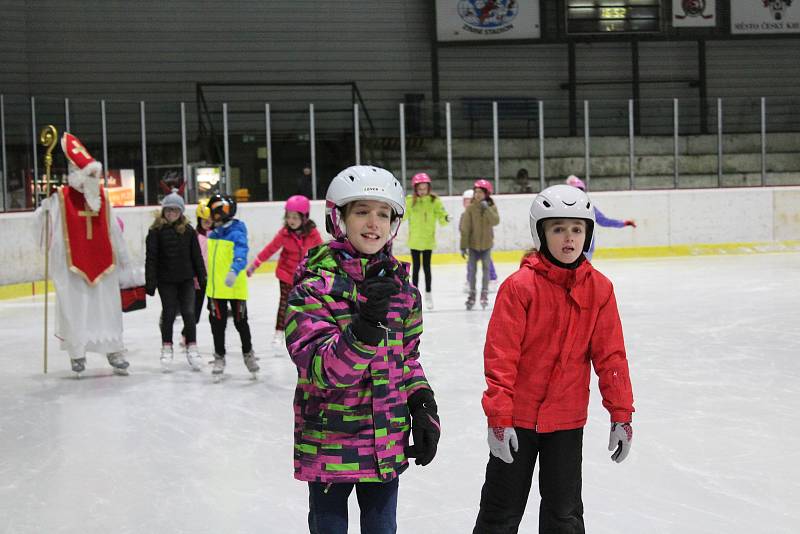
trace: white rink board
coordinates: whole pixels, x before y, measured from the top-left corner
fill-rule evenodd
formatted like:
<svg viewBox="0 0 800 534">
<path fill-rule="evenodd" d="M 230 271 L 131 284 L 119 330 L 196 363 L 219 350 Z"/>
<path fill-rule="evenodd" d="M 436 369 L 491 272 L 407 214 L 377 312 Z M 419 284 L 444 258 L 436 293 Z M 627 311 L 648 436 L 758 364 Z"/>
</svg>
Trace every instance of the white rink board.
<svg viewBox="0 0 800 534">
<path fill-rule="evenodd" d="M 611 229 L 601 228 L 597 231 L 598 247 L 633 247 L 800 240 L 800 187 L 761 188 L 605 192 L 592 193 L 591 198 L 606 216 L 618 219 L 635 219 L 638 228 Z M 43 279 L 43 252 L 37 247 L 38 241 L 31 212 L 0 215 L 0 241 L 6 245 L 0 249 L 0 285 Z M 495 229 L 495 250 L 524 250 L 531 246 L 528 211 L 534 195 L 500 195 L 495 197 L 502 222 Z M 251 259 L 271 240 L 282 224 L 283 202 L 269 203 L 241 203 L 237 216 L 245 222 L 249 231 Z M 125 225 L 125 237 L 134 261 L 144 263 L 144 240 L 157 207 L 118 208 L 117 213 Z M 463 211 L 461 197 L 442 197 L 445 207 L 453 221 L 437 230 L 438 252 L 459 252 L 458 220 Z M 311 214 L 324 238 L 329 238 L 324 229 L 324 201 L 314 201 Z M 396 241 L 395 252 L 401 254 L 407 253 L 407 224 L 402 224 Z M 186 212 L 193 223 L 195 206 L 189 205 Z"/>
</svg>

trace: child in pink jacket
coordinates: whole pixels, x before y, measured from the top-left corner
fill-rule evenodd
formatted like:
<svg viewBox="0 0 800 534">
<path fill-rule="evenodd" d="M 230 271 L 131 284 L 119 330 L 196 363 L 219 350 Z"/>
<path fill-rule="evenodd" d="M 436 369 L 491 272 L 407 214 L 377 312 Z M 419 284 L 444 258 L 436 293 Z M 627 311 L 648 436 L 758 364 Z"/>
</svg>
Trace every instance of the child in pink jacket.
<svg viewBox="0 0 800 534">
<path fill-rule="evenodd" d="M 323 243 L 314 221 L 309 218 L 310 208 L 310 202 L 307 197 L 300 195 L 294 195 L 287 200 L 285 206 L 284 227 L 280 229 L 270 243 L 262 249 L 247 269 L 247 276 L 250 277 L 261 264 L 266 261 L 280 249 L 280 254 L 276 271 L 276 275 L 280 284 L 280 300 L 277 314 L 273 347 L 274 352 L 278 354 L 283 344 L 284 338 L 285 319 L 288 295 L 292 288 L 294 273 L 298 265 L 304 258 L 309 249 Z"/>
</svg>

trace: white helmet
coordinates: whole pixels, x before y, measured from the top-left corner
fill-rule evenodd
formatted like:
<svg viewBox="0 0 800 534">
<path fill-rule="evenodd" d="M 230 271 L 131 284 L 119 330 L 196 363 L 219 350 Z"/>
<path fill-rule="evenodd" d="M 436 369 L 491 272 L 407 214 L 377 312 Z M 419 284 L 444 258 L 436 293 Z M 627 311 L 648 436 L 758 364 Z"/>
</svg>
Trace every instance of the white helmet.
<svg viewBox="0 0 800 534">
<path fill-rule="evenodd" d="M 463 200 L 464 199 L 473 199 L 474 197 L 474 190 L 475 189 L 472 188 L 465 190 L 462 195 Z"/>
<path fill-rule="evenodd" d="M 335 176 L 329 185 L 326 196 L 326 228 L 336 238 L 340 238 L 347 234 L 342 217 L 337 208 L 342 208 L 355 200 L 373 200 L 385 202 L 391 207 L 395 215 L 392 222 L 392 239 L 395 235 L 405 211 L 405 196 L 403 188 L 391 172 L 378 167 L 362 165 L 348 167 Z"/>
<path fill-rule="evenodd" d="M 595 215 L 594 208 L 585 192 L 575 187 L 568 185 L 554 185 L 543 190 L 535 198 L 531 206 L 529 215 L 531 235 L 536 249 L 541 250 L 544 233 L 540 223 L 546 219 L 559 218 L 571 218 L 585 220 L 587 225 L 586 232 L 586 237 L 583 248 L 584 252 L 588 251 L 591 244 L 595 222 Z"/>
</svg>

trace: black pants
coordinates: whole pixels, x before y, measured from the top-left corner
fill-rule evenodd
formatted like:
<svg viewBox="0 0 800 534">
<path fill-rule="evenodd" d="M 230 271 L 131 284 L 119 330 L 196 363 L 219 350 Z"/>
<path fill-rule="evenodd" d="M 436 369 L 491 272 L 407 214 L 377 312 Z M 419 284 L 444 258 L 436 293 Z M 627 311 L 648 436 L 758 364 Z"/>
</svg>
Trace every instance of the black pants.
<svg viewBox="0 0 800 534">
<path fill-rule="evenodd" d="M 412 261 L 412 282 L 415 287 L 419 287 L 418 285 L 420 265 L 420 256 L 421 256 L 425 279 L 425 292 L 432 292 L 431 262 L 432 250 L 417 250 L 411 249 Z"/>
<path fill-rule="evenodd" d="M 194 307 L 195 317 L 195 325 L 199 323 L 201 316 L 206 293 L 206 288 L 207 287 L 203 286 L 195 289 L 195 303 Z M 186 328 L 185 324 L 182 333 L 182 337 L 186 338 Z"/>
<path fill-rule="evenodd" d="M 511 465 L 491 455 L 486 470 L 486 478 L 481 494 L 480 509 L 473 534 L 516 534 L 524 513 L 531 485 L 537 453 L 539 457 L 539 490 L 541 497 L 539 516 L 539 533 L 584 534 L 583 509 L 581 494 L 582 480 L 581 476 L 583 428 L 579 429 L 540 434 L 531 430 L 516 428 L 520 451 L 513 453 L 514 461 Z"/>
<path fill-rule="evenodd" d="M 209 297 L 208 300 L 209 317 L 214 343 L 215 353 L 221 356 L 225 356 L 226 352 L 225 345 L 225 333 L 227 324 L 229 303 L 233 314 L 233 320 L 235 328 L 239 332 L 243 354 L 250 352 L 252 348 L 250 328 L 247 319 L 247 308 L 245 300 L 214 299 Z"/>
<path fill-rule="evenodd" d="M 196 343 L 196 322 L 194 312 L 195 300 L 194 281 L 190 279 L 177 283 L 158 283 L 158 290 L 162 305 L 162 312 L 160 324 L 162 343 L 172 343 L 173 324 L 179 308 L 184 324 L 184 333 L 187 343 Z"/>
</svg>

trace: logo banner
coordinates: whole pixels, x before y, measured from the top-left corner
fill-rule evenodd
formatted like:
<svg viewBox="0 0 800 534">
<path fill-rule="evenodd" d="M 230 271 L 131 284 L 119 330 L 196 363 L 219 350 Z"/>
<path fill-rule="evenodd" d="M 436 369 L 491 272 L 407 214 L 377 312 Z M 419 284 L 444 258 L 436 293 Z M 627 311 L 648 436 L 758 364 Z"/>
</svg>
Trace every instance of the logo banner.
<svg viewBox="0 0 800 534">
<path fill-rule="evenodd" d="M 540 18 L 540 0 L 436 0 L 437 37 L 438 41 L 474 41 L 528 39 L 537 39 L 541 37 Z"/>
<path fill-rule="evenodd" d="M 738 0 L 731 3 L 731 34 L 800 33 L 800 0 Z"/>
<path fill-rule="evenodd" d="M 715 26 L 717 22 L 716 11 L 716 0 L 672 0 L 672 23 L 673 27 L 711 27 Z"/>
</svg>

